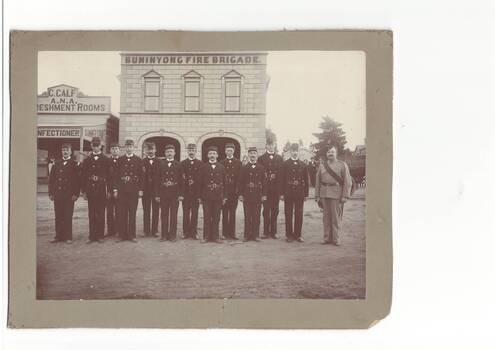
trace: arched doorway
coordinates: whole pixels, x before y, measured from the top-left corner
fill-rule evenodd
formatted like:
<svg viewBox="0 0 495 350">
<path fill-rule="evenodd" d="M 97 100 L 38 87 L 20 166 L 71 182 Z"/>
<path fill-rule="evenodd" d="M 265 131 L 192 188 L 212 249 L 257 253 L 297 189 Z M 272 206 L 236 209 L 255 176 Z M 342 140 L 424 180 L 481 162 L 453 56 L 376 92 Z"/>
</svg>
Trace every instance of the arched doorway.
<svg viewBox="0 0 495 350">
<path fill-rule="evenodd" d="M 207 162 L 207 151 L 210 146 L 217 146 L 219 155 L 218 160 L 221 161 L 226 157 L 225 152 L 225 145 L 228 143 L 233 143 L 235 147 L 234 156 L 239 159 L 241 152 L 240 145 L 238 141 L 232 138 L 228 137 L 213 137 L 205 140 L 202 144 L 202 160 Z"/>
<path fill-rule="evenodd" d="M 181 153 L 181 148 L 180 144 L 178 140 L 174 138 L 165 136 L 156 136 L 154 137 L 150 137 L 144 140 L 143 147 L 142 151 L 144 155 L 144 143 L 149 142 L 154 142 L 156 146 L 156 156 L 161 159 L 165 158 L 165 147 L 170 144 L 175 147 L 175 160 L 180 161 Z"/>
</svg>

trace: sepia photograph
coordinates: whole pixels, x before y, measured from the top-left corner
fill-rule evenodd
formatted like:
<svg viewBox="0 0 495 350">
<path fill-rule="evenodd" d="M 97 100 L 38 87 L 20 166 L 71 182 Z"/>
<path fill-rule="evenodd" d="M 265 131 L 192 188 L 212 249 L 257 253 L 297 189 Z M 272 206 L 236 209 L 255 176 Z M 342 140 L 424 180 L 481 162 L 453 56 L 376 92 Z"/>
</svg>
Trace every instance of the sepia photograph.
<svg viewBox="0 0 495 350">
<path fill-rule="evenodd" d="M 293 51 L 158 52 L 110 51 L 39 51 L 37 71 L 37 196 L 36 219 L 36 299 L 42 300 L 157 299 L 366 299 L 366 54 L 362 51 Z"/>
</svg>

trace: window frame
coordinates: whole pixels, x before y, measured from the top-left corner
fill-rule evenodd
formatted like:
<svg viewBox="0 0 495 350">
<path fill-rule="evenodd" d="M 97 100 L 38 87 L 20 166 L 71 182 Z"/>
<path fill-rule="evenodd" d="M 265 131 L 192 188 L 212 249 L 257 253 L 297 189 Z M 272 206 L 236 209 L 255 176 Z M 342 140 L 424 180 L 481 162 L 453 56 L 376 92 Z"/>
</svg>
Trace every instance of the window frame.
<svg viewBox="0 0 495 350">
<path fill-rule="evenodd" d="M 240 113 L 241 111 L 242 85 L 242 81 L 241 77 L 224 77 L 224 112 L 228 113 L 232 112 L 233 113 Z M 227 99 L 230 98 L 238 98 L 238 109 L 236 110 L 231 110 L 227 109 Z M 227 91 L 228 91 L 227 87 L 228 83 L 237 83 L 238 85 L 238 95 L 227 95 Z"/>
<path fill-rule="evenodd" d="M 144 112 L 158 112 L 160 111 L 160 107 L 161 85 L 161 78 L 157 77 L 144 77 L 143 102 L 143 108 Z M 156 83 L 158 84 L 158 88 L 157 95 L 148 95 L 147 92 L 147 84 L 149 83 Z M 147 109 L 147 98 L 156 98 L 157 100 L 156 109 Z"/>
<path fill-rule="evenodd" d="M 202 81 L 201 77 L 189 77 L 186 76 L 183 78 L 184 82 L 184 95 L 183 93 L 184 102 L 183 109 L 184 107 L 184 112 L 196 113 L 201 112 L 202 108 L 201 98 L 202 94 L 202 86 L 201 81 Z M 187 94 L 187 84 L 189 83 L 193 83 L 197 84 L 197 88 L 198 94 L 197 96 L 191 96 Z M 196 98 L 197 100 L 197 109 L 188 109 L 188 98 Z"/>
</svg>

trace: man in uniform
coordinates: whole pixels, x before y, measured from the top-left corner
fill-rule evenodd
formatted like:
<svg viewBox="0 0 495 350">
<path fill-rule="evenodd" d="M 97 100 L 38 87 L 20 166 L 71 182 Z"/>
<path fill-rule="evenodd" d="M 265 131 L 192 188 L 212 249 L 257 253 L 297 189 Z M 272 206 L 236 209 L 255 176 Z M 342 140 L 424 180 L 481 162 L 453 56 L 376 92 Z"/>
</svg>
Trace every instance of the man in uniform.
<svg viewBox="0 0 495 350">
<path fill-rule="evenodd" d="M 218 149 L 215 145 L 208 148 L 208 162 L 204 164 L 201 170 L 200 180 L 201 182 L 201 200 L 203 204 L 204 226 L 204 230 L 202 243 L 210 242 L 223 243 L 219 238 L 219 225 L 221 209 L 226 201 L 225 191 L 226 175 L 225 167 L 217 161 L 218 157 Z"/>
<path fill-rule="evenodd" d="M 160 241 L 176 241 L 177 237 L 177 217 L 179 202 L 183 200 L 184 184 L 183 174 L 181 164 L 174 159 L 175 153 L 175 147 L 172 145 L 166 145 L 165 150 L 166 159 L 161 162 L 155 174 L 154 181 L 154 192 L 156 197 L 156 201 L 160 203 L 161 211 L 161 237 Z"/>
<path fill-rule="evenodd" d="M 286 238 L 287 242 L 291 242 L 295 240 L 299 242 L 303 242 L 302 234 L 303 210 L 304 202 L 308 196 L 309 192 L 309 176 L 307 166 L 299 158 L 299 146 L 296 142 L 290 145 L 291 157 L 284 162 L 281 181 L 280 183 L 281 189 L 281 199 L 285 201 L 284 210 L 285 210 Z"/>
<path fill-rule="evenodd" d="M 324 240 L 321 244 L 333 244 L 337 246 L 341 244 L 341 225 L 344 203 L 349 199 L 352 185 L 352 181 L 348 167 L 346 163 L 337 159 L 337 151 L 334 146 L 330 146 L 326 153 L 327 159 L 322 159 L 321 164 L 316 174 L 315 200 L 320 203 L 323 207 Z"/>
<path fill-rule="evenodd" d="M 236 223 L 236 211 L 238 203 L 238 199 L 237 188 L 240 171 L 242 167 L 242 164 L 240 160 L 234 157 L 235 147 L 233 143 L 226 143 L 225 150 L 226 158 L 220 162 L 225 167 L 226 173 L 225 193 L 226 201 L 222 208 L 222 236 L 228 239 L 237 240 L 235 229 Z"/>
<path fill-rule="evenodd" d="M 106 237 L 112 237 L 118 233 L 118 226 L 116 198 L 112 194 L 112 190 L 114 186 L 112 182 L 115 179 L 114 174 L 116 170 L 117 162 L 120 156 L 120 148 L 118 143 L 110 143 L 110 156 L 108 161 L 109 165 L 109 177 L 107 187 L 109 190 L 107 194 L 106 216 L 107 220 L 107 232 Z"/>
<path fill-rule="evenodd" d="M 55 236 L 51 243 L 64 242 L 68 244 L 72 243 L 72 222 L 74 207 L 74 203 L 79 196 L 80 188 L 80 169 L 78 164 L 71 157 L 72 150 L 70 144 L 63 144 L 61 148 L 62 158 L 54 163 L 49 175 L 49 183 L 48 187 L 50 200 L 54 202 L 55 218 Z"/>
<path fill-rule="evenodd" d="M 260 221 L 261 208 L 262 202 L 266 201 L 267 186 L 266 185 L 266 175 L 265 168 L 257 162 L 257 147 L 249 147 L 248 152 L 249 161 L 241 170 L 239 182 L 239 187 L 238 191 L 239 195 L 239 200 L 243 202 L 245 226 L 244 227 L 244 241 L 260 241 L 259 237 Z"/>
<path fill-rule="evenodd" d="M 104 243 L 105 219 L 105 207 L 107 196 L 107 191 L 111 189 L 106 187 L 109 185 L 109 159 L 101 152 L 101 142 L 99 137 L 93 137 L 91 143 L 92 151 L 84 161 L 82 165 L 82 179 L 81 184 L 83 197 L 88 203 L 89 229 L 89 236 L 86 243 L 91 243 L 96 241 L 100 243 Z"/>
<path fill-rule="evenodd" d="M 139 199 L 143 194 L 144 171 L 143 166 L 142 159 L 134 154 L 134 142 L 131 140 L 125 140 L 125 155 L 119 158 L 114 175 L 114 179 L 112 182 L 114 188 L 113 193 L 114 197 L 117 198 L 117 208 L 119 224 L 119 233 L 120 239 L 116 242 L 127 240 L 136 243 L 136 213 Z"/>
<path fill-rule="evenodd" d="M 275 153 L 275 144 L 273 140 L 267 140 L 266 147 L 266 151 L 263 155 L 259 157 L 258 162 L 265 168 L 267 180 L 267 200 L 263 204 L 263 239 L 270 238 L 277 239 L 277 220 L 279 212 L 279 203 L 280 177 L 283 164 L 283 157 Z"/>
<path fill-rule="evenodd" d="M 183 237 L 186 239 L 198 239 L 197 231 L 198 223 L 198 216 L 199 202 L 201 193 L 200 182 L 200 171 L 203 164 L 200 160 L 196 159 L 196 144 L 190 143 L 187 147 L 188 157 L 181 162 L 182 169 L 184 176 L 184 198 L 182 202 L 183 216 Z"/>
<path fill-rule="evenodd" d="M 314 157 L 311 157 L 311 159 L 309 163 L 308 169 L 310 181 L 310 186 L 315 187 L 315 183 L 316 169 L 317 169 L 315 159 Z"/>
<path fill-rule="evenodd" d="M 143 212 L 143 226 L 144 236 L 151 236 L 158 237 L 158 227 L 159 209 L 160 203 L 156 201 L 153 184 L 155 174 L 158 170 L 160 161 L 156 156 L 156 145 L 152 142 L 146 142 L 144 146 L 145 150 L 146 156 L 143 160 L 144 168 L 144 181 L 142 202 Z"/>
</svg>

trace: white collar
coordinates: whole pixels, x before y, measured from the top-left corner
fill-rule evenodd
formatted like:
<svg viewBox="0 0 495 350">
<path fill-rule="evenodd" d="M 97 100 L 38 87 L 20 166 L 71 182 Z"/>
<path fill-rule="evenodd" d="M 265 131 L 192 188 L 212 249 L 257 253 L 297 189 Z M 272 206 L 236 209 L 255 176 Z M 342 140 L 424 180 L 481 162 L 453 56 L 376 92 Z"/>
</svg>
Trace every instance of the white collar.
<svg viewBox="0 0 495 350">
<path fill-rule="evenodd" d="M 211 162 L 213 161 L 209 160 L 209 164 L 215 165 L 217 162 L 218 161 Z"/>
<path fill-rule="evenodd" d="M 146 157 L 151 160 L 155 159 L 156 156 L 155 155 L 151 157 L 149 156 Z"/>
<path fill-rule="evenodd" d="M 63 157 L 64 162 L 65 161 L 67 161 L 71 159 L 70 155 L 68 158 L 65 158 Z"/>
<path fill-rule="evenodd" d="M 128 158 L 132 158 L 134 155 L 135 154 L 128 155 L 127 153 L 124 155 Z"/>
<path fill-rule="evenodd" d="M 267 154 L 270 155 L 274 155 L 274 152 L 271 152 L 267 151 Z"/>
<path fill-rule="evenodd" d="M 297 161 L 300 159 L 297 158 L 295 159 L 291 157 L 290 159 L 293 161 Z"/>
<path fill-rule="evenodd" d="M 196 159 L 195 157 L 191 158 L 192 157 L 188 157 L 189 160 L 192 161 Z"/>
<path fill-rule="evenodd" d="M 171 158 L 173 159 L 166 159 L 167 162 L 171 162 L 175 159 Z"/>
<path fill-rule="evenodd" d="M 227 157 L 229 156 L 225 157 L 229 160 L 233 159 L 234 157 L 235 156 Z"/>
</svg>

